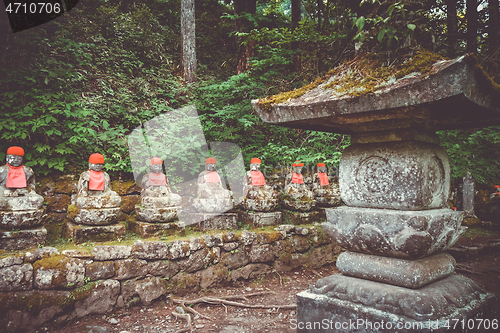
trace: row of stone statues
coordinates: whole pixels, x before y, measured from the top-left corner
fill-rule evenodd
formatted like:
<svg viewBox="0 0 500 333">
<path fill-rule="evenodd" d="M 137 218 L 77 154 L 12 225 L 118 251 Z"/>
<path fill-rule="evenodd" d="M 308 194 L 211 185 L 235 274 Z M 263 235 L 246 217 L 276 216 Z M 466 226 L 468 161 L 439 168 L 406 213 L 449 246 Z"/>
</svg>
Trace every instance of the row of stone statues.
<svg viewBox="0 0 500 333">
<path fill-rule="evenodd" d="M 269 212 L 275 209 L 278 204 L 278 193 L 266 183 L 264 175 L 260 170 L 261 160 L 257 158 L 251 159 L 250 170 L 244 175 L 243 197 L 235 198 L 233 192 L 224 188 L 217 172 L 215 158 L 209 156 L 205 163 L 205 170 L 200 173 L 197 180 L 197 197 L 191 202 L 199 213 L 218 213 L 232 210 L 235 199 L 237 199 L 244 211 Z M 27 229 L 40 225 L 43 214 L 43 197 L 35 193 L 35 177 L 32 169 L 23 165 L 24 150 L 20 147 L 10 147 L 7 152 L 6 165 L 0 167 L 0 223 L 2 230 Z M 120 196 L 111 189 L 110 177 L 103 169 L 104 157 L 98 153 L 90 155 L 88 170 L 82 173 L 79 178 L 74 210 L 68 215 L 77 225 L 96 226 L 111 225 L 117 223 L 121 200 Z M 141 204 L 136 206 L 137 219 L 144 222 L 168 222 L 174 220 L 181 209 L 181 196 L 172 192 L 169 182 L 163 171 L 163 161 L 156 157 L 150 160 L 149 173 L 145 174 L 140 181 L 141 190 Z M 292 211 L 308 211 L 317 204 L 321 206 L 334 206 L 340 203 L 338 187 L 329 183 L 324 163 L 318 164 L 318 172 L 314 175 L 312 192 L 304 182 L 302 174 L 303 163 L 297 161 L 293 166 L 293 172 L 285 178 L 284 205 Z"/>
</svg>

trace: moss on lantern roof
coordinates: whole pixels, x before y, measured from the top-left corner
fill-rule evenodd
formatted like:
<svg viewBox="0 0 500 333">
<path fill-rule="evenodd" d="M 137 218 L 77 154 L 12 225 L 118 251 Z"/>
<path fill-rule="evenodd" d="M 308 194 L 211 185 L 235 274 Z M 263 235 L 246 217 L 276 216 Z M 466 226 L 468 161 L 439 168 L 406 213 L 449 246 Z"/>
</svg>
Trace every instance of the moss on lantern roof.
<svg viewBox="0 0 500 333">
<path fill-rule="evenodd" d="M 432 73 L 434 64 L 447 58 L 424 49 L 404 49 L 393 52 L 393 57 L 389 57 L 387 53 L 373 53 L 361 54 L 331 70 L 324 76 L 307 85 L 295 90 L 278 94 L 258 100 L 258 106 L 267 112 L 271 111 L 273 105 L 287 102 L 287 101 L 301 97 L 309 91 L 320 86 L 334 97 L 355 97 L 372 93 L 384 87 L 395 83 L 397 80 L 418 75 L 422 78 Z"/>
</svg>

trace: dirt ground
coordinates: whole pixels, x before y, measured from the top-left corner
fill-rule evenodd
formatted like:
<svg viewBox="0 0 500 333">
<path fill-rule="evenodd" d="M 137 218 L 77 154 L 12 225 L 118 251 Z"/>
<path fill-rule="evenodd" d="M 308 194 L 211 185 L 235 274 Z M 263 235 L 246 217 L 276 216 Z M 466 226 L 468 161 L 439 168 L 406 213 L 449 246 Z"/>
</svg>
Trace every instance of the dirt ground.
<svg viewBox="0 0 500 333">
<path fill-rule="evenodd" d="M 172 314 L 178 305 L 174 303 L 173 299 L 193 300 L 205 296 L 220 298 L 227 296 L 256 294 L 261 292 L 265 294 L 248 297 L 244 299 L 231 299 L 231 301 L 255 305 L 260 304 L 277 306 L 269 309 L 249 308 L 227 305 L 216 305 L 204 303 L 195 304 L 192 308 L 202 316 L 193 315 L 192 332 L 200 333 L 207 332 L 233 333 L 266 332 L 295 332 L 289 320 L 296 319 L 296 309 L 283 309 L 278 306 L 295 305 L 295 295 L 299 292 L 306 289 L 320 278 L 333 274 L 340 274 L 334 264 L 316 270 L 308 269 L 301 269 L 284 273 L 274 273 L 266 277 L 251 281 L 244 281 L 234 286 L 220 287 L 178 297 L 174 295 L 166 297 L 148 306 L 137 306 L 120 310 L 108 315 L 94 315 L 78 320 L 73 320 L 60 327 L 53 323 L 41 328 L 35 332 L 66 333 L 147 333 L 158 333 L 177 332 L 185 328 L 186 323 L 184 319 L 177 318 Z M 456 273 L 464 275 L 472 279 L 489 291 L 500 295 L 500 253 L 496 252 L 465 261 L 457 262 Z M 500 239 L 500 235 L 461 241 L 462 245 L 476 245 L 495 239 Z"/>
</svg>

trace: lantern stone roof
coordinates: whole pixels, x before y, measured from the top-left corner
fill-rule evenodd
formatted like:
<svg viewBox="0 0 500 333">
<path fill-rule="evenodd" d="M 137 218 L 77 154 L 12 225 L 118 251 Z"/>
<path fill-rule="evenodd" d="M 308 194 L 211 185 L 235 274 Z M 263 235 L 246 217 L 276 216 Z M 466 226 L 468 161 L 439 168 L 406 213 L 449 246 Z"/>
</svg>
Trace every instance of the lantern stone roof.
<svg viewBox="0 0 500 333">
<path fill-rule="evenodd" d="M 478 64 L 474 55 L 467 55 L 448 60 L 427 51 L 419 51 L 393 59 L 391 64 L 387 65 L 387 57 L 374 54 L 360 56 L 335 68 L 325 76 L 306 86 L 293 91 L 252 101 L 253 107 L 264 122 L 282 126 L 327 132 L 348 134 L 413 129 L 430 132 L 447 129 L 482 127 L 500 125 L 500 86 L 490 79 Z"/>
</svg>

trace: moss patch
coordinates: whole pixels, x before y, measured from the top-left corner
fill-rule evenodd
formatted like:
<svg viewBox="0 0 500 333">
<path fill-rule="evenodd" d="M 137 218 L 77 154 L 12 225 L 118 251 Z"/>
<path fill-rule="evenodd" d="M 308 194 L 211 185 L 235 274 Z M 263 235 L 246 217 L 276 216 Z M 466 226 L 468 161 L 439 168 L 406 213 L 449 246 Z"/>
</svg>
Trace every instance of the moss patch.
<svg viewBox="0 0 500 333">
<path fill-rule="evenodd" d="M 359 55 L 354 59 L 343 64 L 331 70 L 323 77 L 318 79 L 310 84 L 295 90 L 267 97 L 259 100 L 258 106 L 267 112 L 271 111 L 273 105 L 285 102 L 299 97 L 322 84 L 328 82 L 321 88 L 331 90 L 332 94 L 338 97 L 346 95 L 353 97 L 369 94 L 413 73 L 417 73 L 424 76 L 430 74 L 432 70 L 432 65 L 438 61 L 446 58 L 426 50 L 401 49 L 393 53 L 394 56 L 391 60 L 386 53 L 371 53 Z"/>
</svg>

